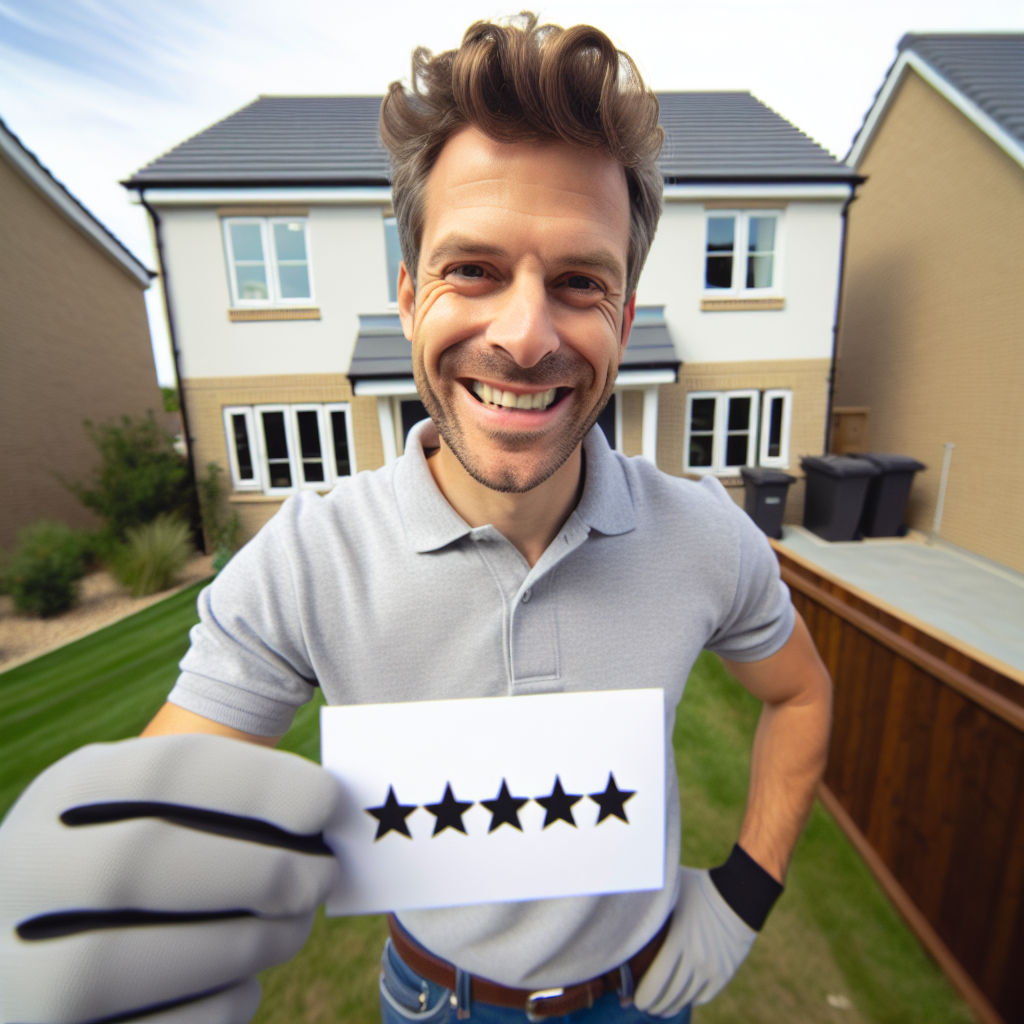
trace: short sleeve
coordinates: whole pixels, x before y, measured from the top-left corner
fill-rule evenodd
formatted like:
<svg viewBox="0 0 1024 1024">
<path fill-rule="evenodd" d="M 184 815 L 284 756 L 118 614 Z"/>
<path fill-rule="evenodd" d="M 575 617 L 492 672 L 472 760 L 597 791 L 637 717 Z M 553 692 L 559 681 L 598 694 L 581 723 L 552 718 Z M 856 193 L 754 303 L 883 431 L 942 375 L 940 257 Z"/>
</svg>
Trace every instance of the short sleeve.
<svg viewBox="0 0 1024 1024">
<path fill-rule="evenodd" d="M 292 561 L 288 554 L 306 495 L 289 500 L 267 526 L 228 563 L 211 585 L 201 592 L 198 602 L 200 621 L 190 632 L 191 646 L 180 663 L 182 673 L 168 698 L 169 702 L 230 727 L 256 735 L 277 736 L 287 731 L 298 707 L 310 700 L 317 684 L 304 639 Z"/>
<path fill-rule="evenodd" d="M 766 537 L 745 512 L 731 499 L 717 480 L 707 477 L 702 483 L 714 492 L 735 533 L 734 594 L 730 609 L 706 645 L 707 649 L 734 661 L 749 662 L 763 660 L 781 649 L 790 637 L 795 624 L 795 612 L 788 589 L 780 577 L 778 561 Z"/>
</svg>

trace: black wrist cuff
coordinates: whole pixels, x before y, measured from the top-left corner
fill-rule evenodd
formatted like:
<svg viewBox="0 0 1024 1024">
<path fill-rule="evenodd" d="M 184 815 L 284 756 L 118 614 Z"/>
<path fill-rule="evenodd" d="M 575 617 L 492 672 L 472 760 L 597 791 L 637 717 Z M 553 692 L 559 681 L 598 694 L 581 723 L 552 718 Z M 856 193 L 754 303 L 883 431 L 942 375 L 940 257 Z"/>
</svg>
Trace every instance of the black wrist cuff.
<svg viewBox="0 0 1024 1024">
<path fill-rule="evenodd" d="M 724 865 L 711 869 L 710 877 L 723 898 L 740 918 L 751 928 L 757 931 L 761 929 L 772 906 L 785 888 L 736 843 Z"/>
</svg>

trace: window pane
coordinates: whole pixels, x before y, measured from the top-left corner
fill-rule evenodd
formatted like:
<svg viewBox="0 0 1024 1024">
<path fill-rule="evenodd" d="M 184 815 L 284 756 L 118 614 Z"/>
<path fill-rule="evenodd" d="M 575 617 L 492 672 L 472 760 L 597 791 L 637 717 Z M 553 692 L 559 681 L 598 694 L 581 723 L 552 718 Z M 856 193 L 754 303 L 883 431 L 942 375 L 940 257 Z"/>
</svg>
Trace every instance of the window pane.
<svg viewBox="0 0 1024 1024">
<path fill-rule="evenodd" d="M 689 459 L 688 466 L 693 467 L 710 467 L 712 463 L 713 438 L 711 434 L 691 436 L 689 448 Z"/>
<path fill-rule="evenodd" d="M 393 303 L 397 302 L 397 282 L 400 262 L 402 258 L 396 219 L 392 217 L 384 218 L 389 302 Z"/>
<path fill-rule="evenodd" d="M 711 217 L 707 223 L 708 227 L 707 246 L 708 252 L 732 252 L 734 246 L 735 224 L 735 218 L 731 217 L 724 218 L 718 217 Z"/>
<path fill-rule="evenodd" d="M 748 441 L 749 435 L 745 433 L 739 434 L 730 434 L 727 439 L 725 464 L 728 466 L 742 466 L 746 464 L 747 460 Z"/>
<path fill-rule="evenodd" d="M 759 253 L 772 252 L 774 248 L 776 217 L 752 217 L 749 222 L 748 251 L 752 253 Z"/>
<path fill-rule="evenodd" d="M 781 456 L 781 445 L 784 399 L 779 396 L 771 400 L 768 446 L 768 457 L 777 458 Z"/>
<path fill-rule="evenodd" d="M 597 423 L 604 433 L 608 442 L 610 448 L 615 449 L 615 419 L 616 399 L 613 393 L 598 418 Z"/>
<path fill-rule="evenodd" d="M 262 416 L 268 459 L 288 459 L 288 451 L 283 412 L 264 412 Z"/>
<path fill-rule="evenodd" d="M 264 257 L 260 226 L 256 224 L 242 224 L 232 223 L 230 227 L 233 256 L 236 261 L 254 261 L 263 262 Z"/>
<path fill-rule="evenodd" d="M 403 439 L 406 439 L 410 430 L 415 424 L 428 417 L 428 414 L 422 402 L 417 399 L 401 400 L 401 417 L 402 423 Z"/>
<path fill-rule="evenodd" d="M 728 431 L 749 430 L 750 420 L 751 399 L 747 397 L 742 398 L 734 398 L 729 400 Z"/>
<path fill-rule="evenodd" d="M 346 419 L 346 414 L 340 410 L 331 412 L 331 417 L 337 476 L 346 476 L 351 474 L 348 446 L 348 439 Z"/>
<path fill-rule="evenodd" d="M 239 476 L 239 480 L 254 480 L 254 475 L 252 458 L 245 417 L 243 414 L 232 414 L 232 425 Z"/>
<path fill-rule="evenodd" d="M 303 459 L 316 458 L 321 458 L 321 446 L 318 423 L 318 416 L 316 412 L 311 410 L 304 410 L 297 413 L 301 454 Z"/>
<path fill-rule="evenodd" d="M 712 431 L 714 427 L 714 420 L 716 399 L 712 398 L 694 399 L 691 404 L 691 431 Z"/>
<path fill-rule="evenodd" d="M 307 265 L 301 264 L 299 265 L 286 265 L 278 267 L 280 283 L 281 298 L 310 298 L 308 270 Z"/>
<path fill-rule="evenodd" d="M 304 224 L 300 222 L 277 223 L 273 224 L 277 260 L 282 261 L 307 261 Z"/>
<path fill-rule="evenodd" d="M 265 300 L 269 297 L 266 279 L 265 268 L 261 265 L 243 265 L 236 267 L 237 292 L 240 299 L 249 300 Z"/>
<path fill-rule="evenodd" d="M 748 257 L 746 288 L 768 288 L 772 286 L 773 268 L 773 257 L 770 253 L 766 255 L 757 255 Z"/>
<path fill-rule="evenodd" d="M 728 289 L 732 287 L 733 257 L 708 256 L 707 261 L 705 286 L 709 289 L 713 288 Z"/>
</svg>

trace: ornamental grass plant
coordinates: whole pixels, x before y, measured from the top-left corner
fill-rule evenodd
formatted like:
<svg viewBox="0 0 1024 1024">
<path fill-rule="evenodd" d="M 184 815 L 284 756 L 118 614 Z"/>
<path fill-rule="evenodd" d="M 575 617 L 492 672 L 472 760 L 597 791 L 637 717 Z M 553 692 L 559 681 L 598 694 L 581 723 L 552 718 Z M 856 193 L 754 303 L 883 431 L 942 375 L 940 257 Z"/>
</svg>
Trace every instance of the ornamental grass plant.
<svg viewBox="0 0 1024 1024">
<path fill-rule="evenodd" d="M 127 529 L 125 542 L 111 558 L 111 569 L 116 579 L 136 597 L 146 596 L 167 589 L 173 585 L 179 574 L 194 553 L 188 525 L 176 516 L 161 515 L 148 524 Z"/>
</svg>

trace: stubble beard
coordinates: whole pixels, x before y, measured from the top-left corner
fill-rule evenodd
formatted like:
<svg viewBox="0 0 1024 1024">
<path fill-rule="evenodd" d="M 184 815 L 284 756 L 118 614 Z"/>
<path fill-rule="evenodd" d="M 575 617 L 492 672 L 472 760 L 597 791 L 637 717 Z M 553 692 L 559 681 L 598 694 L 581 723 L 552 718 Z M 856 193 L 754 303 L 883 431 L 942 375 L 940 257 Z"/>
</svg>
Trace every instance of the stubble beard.
<svg viewBox="0 0 1024 1024">
<path fill-rule="evenodd" d="M 585 416 L 572 416 L 554 433 L 543 438 L 544 454 L 540 460 L 526 465 L 516 459 L 516 451 L 529 452 L 538 442 L 538 433 L 490 431 L 489 436 L 506 456 L 498 467 L 487 469 L 470 444 L 454 410 L 454 402 L 445 403 L 428 381 L 420 351 L 414 355 L 414 377 L 421 400 L 445 443 L 469 475 L 478 482 L 496 492 L 522 494 L 534 489 L 555 473 L 567 460 L 596 422 L 611 395 L 616 375 L 614 366 L 610 367 L 601 398 Z M 560 350 L 548 354 L 534 367 L 525 368 L 495 349 L 471 355 L 461 344 L 442 352 L 439 370 L 452 389 L 462 387 L 457 378 L 483 378 L 540 389 L 571 384 L 574 392 L 562 401 L 575 401 L 593 385 L 594 369 L 582 357 Z"/>
</svg>

